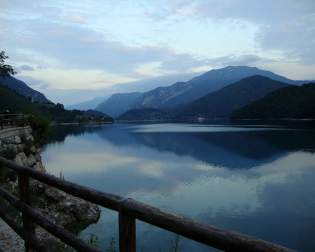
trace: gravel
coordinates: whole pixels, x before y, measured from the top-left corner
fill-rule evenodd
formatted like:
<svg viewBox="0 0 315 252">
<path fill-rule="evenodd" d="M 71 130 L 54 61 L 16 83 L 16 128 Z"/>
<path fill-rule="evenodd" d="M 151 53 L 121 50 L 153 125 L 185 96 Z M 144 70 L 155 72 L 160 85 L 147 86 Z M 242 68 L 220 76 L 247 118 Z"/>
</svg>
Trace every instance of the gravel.
<svg viewBox="0 0 315 252">
<path fill-rule="evenodd" d="M 24 244 L 23 240 L 9 227 L 0 217 L 0 251 L 20 252 L 23 252 L 24 250 Z"/>
</svg>

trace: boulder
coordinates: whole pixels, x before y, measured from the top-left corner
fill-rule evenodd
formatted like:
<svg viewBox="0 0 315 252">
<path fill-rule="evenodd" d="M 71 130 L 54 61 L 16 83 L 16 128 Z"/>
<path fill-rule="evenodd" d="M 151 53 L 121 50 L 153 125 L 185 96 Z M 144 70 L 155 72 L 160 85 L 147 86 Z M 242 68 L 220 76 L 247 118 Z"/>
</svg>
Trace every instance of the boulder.
<svg viewBox="0 0 315 252">
<path fill-rule="evenodd" d="M 46 171 L 42 163 L 40 162 L 36 162 L 36 164 L 32 167 L 37 171 L 45 173 Z"/>
<path fill-rule="evenodd" d="M 19 165 L 23 166 L 27 165 L 28 161 L 26 156 L 24 152 L 21 152 L 17 154 L 14 159 L 14 162 L 18 164 Z"/>
<path fill-rule="evenodd" d="M 27 134 L 25 137 L 27 142 L 34 142 L 34 138 L 31 134 Z"/>
<path fill-rule="evenodd" d="M 38 153 L 37 152 L 37 150 L 36 146 L 32 145 L 30 149 L 30 152 L 34 154 Z"/>
<path fill-rule="evenodd" d="M 26 166 L 31 167 L 37 163 L 36 157 L 32 154 L 30 154 L 27 158 Z"/>
<path fill-rule="evenodd" d="M 19 136 L 15 136 L 14 139 L 14 143 L 17 144 L 21 144 L 22 142 L 21 138 Z"/>
</svg>

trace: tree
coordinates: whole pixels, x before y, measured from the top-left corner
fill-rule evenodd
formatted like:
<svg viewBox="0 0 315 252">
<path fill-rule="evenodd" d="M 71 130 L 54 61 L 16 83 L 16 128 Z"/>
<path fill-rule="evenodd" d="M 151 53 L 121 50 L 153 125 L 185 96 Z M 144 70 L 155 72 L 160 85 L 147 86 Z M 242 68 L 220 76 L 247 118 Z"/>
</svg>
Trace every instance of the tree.
<svg viewBox="0 0 315 252">
<path fill-rule="evenodd" d="M 6 52 L 2 51 L 0 53 L 0 76 L 7 77 L 5 76 L 14 75 L 16 73 L 12 66 L 10 65 L 5 64 L 5 62 L 9 57 L 4 53 Z"/>
</svg>

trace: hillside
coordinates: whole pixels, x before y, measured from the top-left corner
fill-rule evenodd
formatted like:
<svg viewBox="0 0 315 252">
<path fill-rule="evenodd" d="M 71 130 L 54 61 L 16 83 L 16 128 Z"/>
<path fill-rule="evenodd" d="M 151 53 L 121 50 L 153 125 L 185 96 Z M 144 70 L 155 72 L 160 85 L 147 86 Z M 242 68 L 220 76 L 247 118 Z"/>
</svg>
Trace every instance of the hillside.
<svg viewBox="0 0 315 252">
<path fill-rule="evenodd" d="M 111 96 L 105 101 L 100 104 L 96 107 L 96 110 L 100 111 L 109 115 L 113 117 L 116 117 L 122 114 L 128 110 L 131 109 L 131 104 L 135 102 L 135 100 L 142 94 L 138 92 L 132 92 L 134 93 L 129 93 L 115 94 Z"/>
<path fill-rule="evenodd" d="M 305 84 L 299 87 L 295 86 L 286 87 L 275 91 L 269 94 L 261 99 L 235 111 L 232 113 L 231 118 L 236 119 L 279 119 L 290 118 L 299 119 L 310 118 L 315 119 L 315 83 L 311 83 L 309 84 Z"/>
<path fill-rule="evenodd" d="M 39 109 L 37 104 L 32 103 L 22 96 L 17 94 L 9 89 L 5 87 L 0 85 L 0 111 L 3 112 L 8 109 L 12 111 L 13 112 L 18 112 L 29 113 L 33 112 L 35 113 L 39 113 Z"/>
<path fill-rule="evenodd" d="M 134 108 L 172 108 L 192 102 L 200 98 L 205 95 L 220 89 L 228 85 L 250 76 L 259 75 L 267 77 L 274 80 L 290 84 L 301 84 L 306 81 L 297 81 L 291 80 L 271 72 L 259 69 L 255 67 L 239 66 L 229 66 L 224 68 L 211 70 L 186 82 L 178 82 L 170 86 L 164 87 L 160 87 L 144 93 L 140 96 L 132 106 Z"/>
<path fill-rule="evenodd" d="M 8 76 L 4 77 L 0 76 L 0 85 L 4 86 L 21 95 L 29 99 L 34 102 L 43 103 L 51 103 L 51 101 L 46 98 L 45 95 L 31 88 L 26 84 L 22 81 L 17 79 L 12 76 Z"/>
<path fill-rule="evenodd" d="M 97 121 L 101 121 L 112 122 L 112 118 L 100 112 L 94 111 L 65 110 L 61 104 L 53 105 L 55 104 L 48 104 L 34 103 L 30 101 L 22 95 L 18 94 L 4 86 L 0 86 L 0 113 L 8 109 L 13 113 L 18 113 L 31 114 L 42 117 L 50 121 L 57 122 L 82 122 L 94 120 Z"/>
<path fill-rule="evenodd" d="M 179 112 L 178 116 L 181 118 L 193 117 L 197 116 L 211 119 L 212 118 L 224 118 L 229 117 L 230 113 L 234 110 L 242 107 L 265 96 L 267 94 L 277 89 L 282 88 L 287 86 L 288 84 L 282 82 L 276 81 L 266 77 L 256 75 L 241 80 L 212 93 L 208 94 L 186 106 Z"/>
</svg>

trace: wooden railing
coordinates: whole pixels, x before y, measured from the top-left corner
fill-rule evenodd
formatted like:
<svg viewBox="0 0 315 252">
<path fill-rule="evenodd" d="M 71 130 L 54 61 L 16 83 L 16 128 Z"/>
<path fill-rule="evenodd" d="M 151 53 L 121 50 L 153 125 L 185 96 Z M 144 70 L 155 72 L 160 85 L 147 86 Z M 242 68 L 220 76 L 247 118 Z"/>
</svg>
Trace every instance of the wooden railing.
<svg viewBox="0 0 315 252">
<path fill-rule="evenodd" d="M 22 127 L 27 125 L 28 123 L 27 117 L 23 114 L 0 114 L 0 130 L 5 128 L 16 127 Z"/>
<path fill-rule="evenodd" d="M 19 199 L 4 189 L 0 187 L 0 196 L 22 213 L 23 221 L 23 229 L 8 217 L 0 210 L 0 217 L 9 224 L 25 242 L 26 252 L 31 248 L 38 251 L 45 251 L 45 247 L 36 237 L 33 224 L 37 224 L 58 238 L 78 251 L 90 252 L 100 251 L 90 246 L 68 231 L 53 223 L 38 210 L 31 207 L 29 199 L 29 178 L 35 179 L 72 195 L 101 206 L 118 212 L 119 222 L 119 246 L 121 252 L 132 252 L 136 251 L 136 219 L 172 232 L 201 243 L 224 251 L 261 252 L 287 252 L 293 250 L 274 244 L 238 233 L 220 229 L 212 226 L 199 223 L 187 218 L 171 214 L 154 207 L 142 203 L 132 199 L 102 192 L 75 184 L 58 178 L 54 176 L 42 173 L 30 168 L 21 166 L 0 156 L 0 164 L 17 172 L 20 192 L 20 199 Z"/>
</svg>

